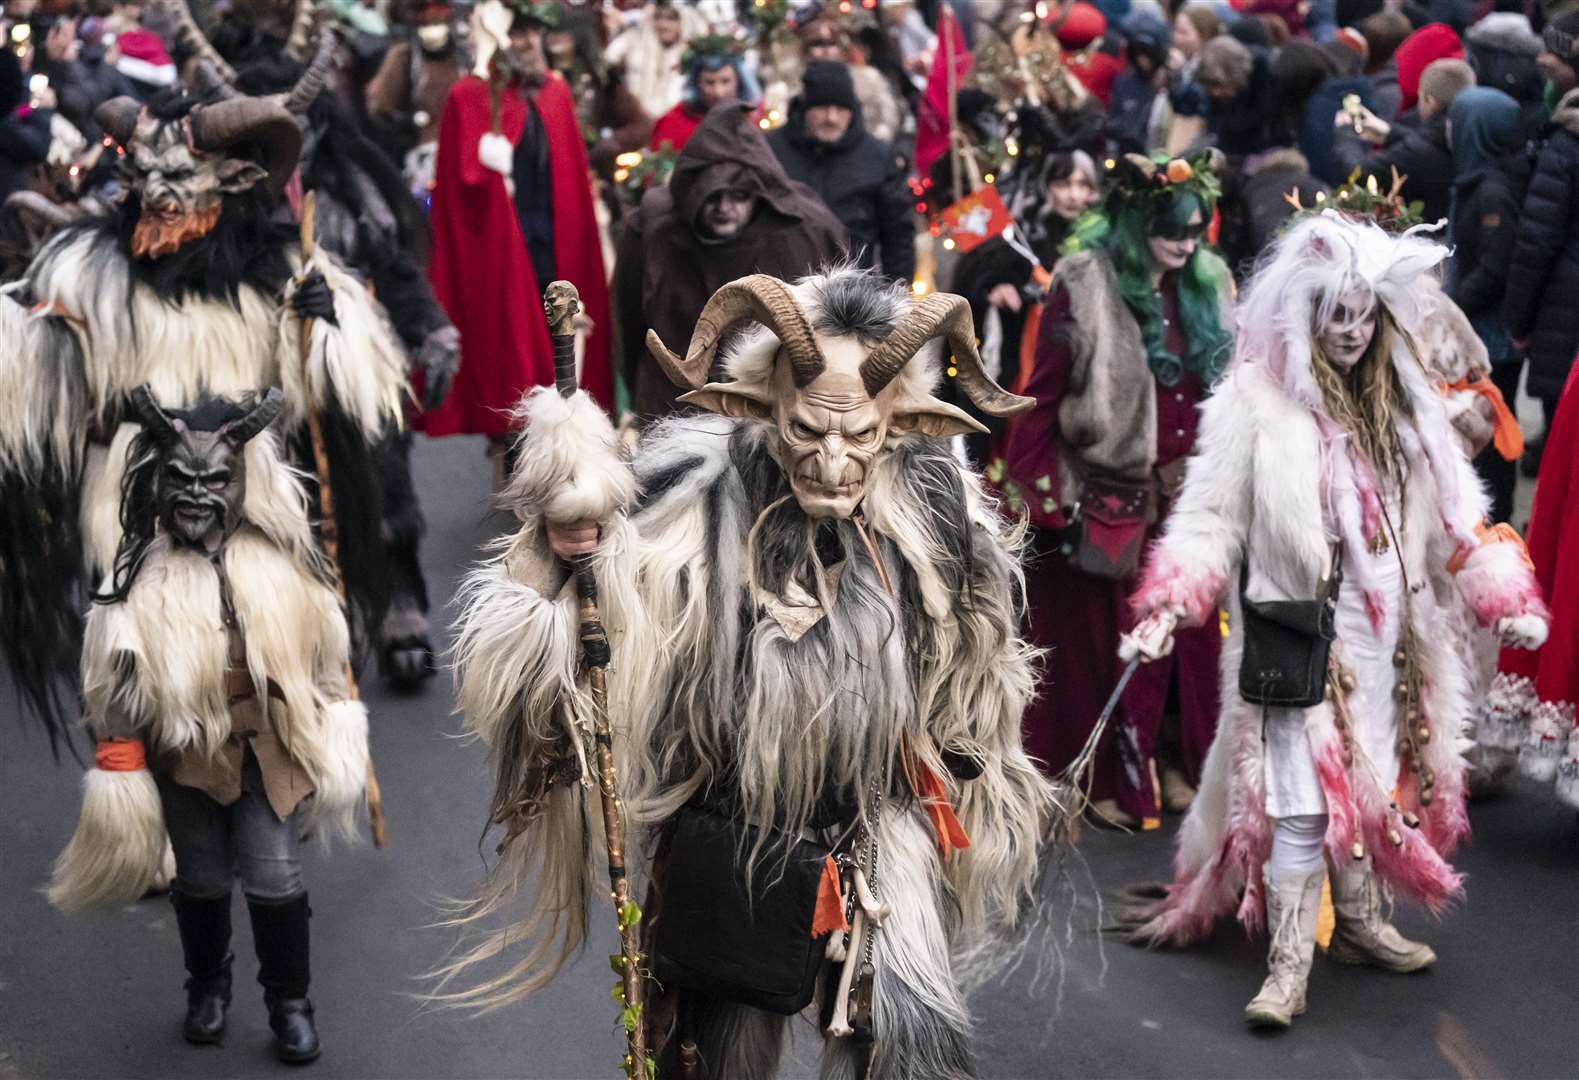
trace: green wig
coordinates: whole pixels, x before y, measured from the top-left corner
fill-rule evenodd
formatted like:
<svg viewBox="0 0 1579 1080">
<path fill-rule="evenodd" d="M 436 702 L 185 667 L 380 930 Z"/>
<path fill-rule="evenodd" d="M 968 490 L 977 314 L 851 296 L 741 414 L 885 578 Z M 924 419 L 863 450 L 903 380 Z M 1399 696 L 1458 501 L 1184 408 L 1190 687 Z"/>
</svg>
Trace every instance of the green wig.
<svg viewBox="0 0 1579 1080">
<path fill-rule="evenodd" d="M 1097 249 L 1106 253 L 1113 265 L 1122 299 L 1139 325 L 1150 368 L 1158 381 L 1171 387 L 1187 372 L 1198 374 L 1208 390 L 1222 373 L 1231 354 L 1231 336 L 1223 327 L 1218 298 L 1228 273 L 1225 264 L 1199 243 L 1187 264 L 1176 275 L 1178 309 L 1187 345 L 1183 357 L 1167 349 L 1162 302 L 1151 281 L 1152 261 L 1148 240 L 1156 230 L 1182 227 L 1197 210 L 1203 222 L 1209 222 L 1215 207 L 1214 195 L 1197 185 L 1174 185 L 1168 190 L 1147 193 L 1147 198 L 1137 199 L 1120 187 L 1111 191 L 1103 211 L 1089 213 L 1078 221 L 1064 251 Z"/>
</svg>

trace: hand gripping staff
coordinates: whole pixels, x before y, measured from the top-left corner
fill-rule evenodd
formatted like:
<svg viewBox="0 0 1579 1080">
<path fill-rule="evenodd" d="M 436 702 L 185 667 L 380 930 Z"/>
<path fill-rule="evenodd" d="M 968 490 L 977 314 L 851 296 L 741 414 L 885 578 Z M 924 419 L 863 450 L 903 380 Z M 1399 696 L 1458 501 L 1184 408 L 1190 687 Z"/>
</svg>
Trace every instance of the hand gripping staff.
<svg viewBox="0 0 1579 1080">
<path fill-rule="evenodd" d="M 613 755 L 611 727 L 607 707 L 606 672 L 611 650 L 598 610 L 596 582 L 589 555 L 575 560 L 582 658 L 589 685 L 594 737 L 612 898 L 620 931 L 621 955 L 617 964 L 623 979 L 623 1022 L 627 1035 L 627 1053 L 623 1066 L 629 1080 L 645 1080 L 651 1068 L 645 1044 L 645 1026 L 638 932 L 640 910 L 631 899 L 624 854 L 624 828 Z M 568 281 L 559 280 L 548 284 L 543 301 L 552 344 L 556 388 L 562 397 L 571 397 L 577 390 L 574 319 L 581 309 L 578 289 Z"/>
<path fill-rule="evenodd" d="M 347 602 L 343 578 L 340 571 L 338 533 L 334 509 L 331 479 L 322 426 L 316 405 L 308 402 L 307 419 L 317 479 L 321 534 L 326 556 L 335 570 L 335 586 L 343 608 Z M 370 829 L 375 848 L 382 849 L 387 846 L 387 833 L 380 790 L 372 761 L 369 756 L 365 787 Z M 300 217 L 300 250 L 303 278 L 309 272 L 307 268 L 314 251 L 315 192 L 308 192 L 303 199 Z M 303 317 L 300 333 L 303 370 L 309 368 L 312 343 L 312 319 Z M 348 663 L 345 675 L 349 696 L 353 700 L 360 696 L 354 672 Z"/>
</svg>

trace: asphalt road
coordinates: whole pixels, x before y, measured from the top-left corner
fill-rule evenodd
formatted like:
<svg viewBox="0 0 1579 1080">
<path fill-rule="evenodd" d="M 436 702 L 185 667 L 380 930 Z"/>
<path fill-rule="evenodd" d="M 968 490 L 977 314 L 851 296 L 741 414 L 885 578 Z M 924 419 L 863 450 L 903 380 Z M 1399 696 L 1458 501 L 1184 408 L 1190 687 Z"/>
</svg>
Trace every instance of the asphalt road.
<svg viewBox="0 0 1579 1080">
<path fill-rule="evenodd" d="M 1433 943 L 1442 958 L 1433 972 L 1395 977 L 1317 961 L 1308 1012 L 1287 1035 L 1259 1037 L 1244 1030 L 1239 1013 L 1262 979 L 1263 947 L 1225 923 L 1211 941 L 1182 953 L 1155 953 L 1099 942 L 1097 889 L 1167 875 L 1170 830 L 1132 837 L 1087 833 L 1078 862 L 1046 894 L 1063 953 L 1050 976 L 1035 978 L 1046 956 L 1029 955 L 974 997 L 983 1077 L 1579 1077 L 1579 822 L 1542 792 L 1518 790 L 1474 809 L 1475 839 L 1459 862 L 1470 874 L 1468 901 L 1438 924 L 1404 909 L 1400 927 Z M 613 1077 L 620 1052 L 605 955 L 616 947 L 613 927 L 595 922 L 593 947 L 554 986 L 527 1004 L 479 1018 L 435 1011 L 416 997 L 453 938 L 432 926 L 441 896 L 462 894 L 479 879 L 488 781 L 480 748 L 457 739 L 448 679 L 440 676 L 420 698 L 396 698 L 370 680 L 374 752 L 388 812 L 392 845 L 312 855 L 308 875 L 314 909 L 313 994 L 326 1050 L 308 1075 L 347 1078 Z M 53 764 L 41 739 L 19 736 L 9 687 L 0 687 L 0 1077 L 267 1078 L 291 1071 L 273 1061 L 243 907 L 236 907 L 237 998 L 225 1047 L 192 1048 L 179 1039 L 183 976 L 172 912 L 163 898 L 104 914 L 69 919 L 49 909 L 38 889 L 76 822 L 78 767 Z M 467 562 L 502 523 L 485 508 L 489 469 L 477 440 L 418 443 L 415 468 L 431 526 L 425 551 L 433 596 L 447 598 Z M 784 1076 L 814 1076 L 817 1035 L 800 1022 Z"/>
</svg>

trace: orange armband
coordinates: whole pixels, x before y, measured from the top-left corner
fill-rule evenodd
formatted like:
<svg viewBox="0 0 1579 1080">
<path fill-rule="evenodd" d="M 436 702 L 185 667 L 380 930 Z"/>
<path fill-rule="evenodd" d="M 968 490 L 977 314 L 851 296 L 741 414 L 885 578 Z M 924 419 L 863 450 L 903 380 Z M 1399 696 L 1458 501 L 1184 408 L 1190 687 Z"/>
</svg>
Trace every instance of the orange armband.
<svg viewBox="0 0 1579 1080">
<path fill-rule="evenodd" d="M 140 739 L 124 738 L 110 738 L 98 740 L 95 753 L 95 764 L 101 770 L 111 772 L 127 772 L 142 771 L 146 769 L 146 756 L 144 743 Z"/>
</svg>

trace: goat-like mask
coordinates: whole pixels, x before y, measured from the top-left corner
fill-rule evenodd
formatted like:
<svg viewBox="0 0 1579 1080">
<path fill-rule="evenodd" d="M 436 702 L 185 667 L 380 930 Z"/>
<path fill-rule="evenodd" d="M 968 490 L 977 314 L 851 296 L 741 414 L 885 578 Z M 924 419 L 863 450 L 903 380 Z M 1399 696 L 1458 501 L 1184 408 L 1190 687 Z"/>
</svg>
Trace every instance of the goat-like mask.
<svg viewBox="0 0 1579 1080">
<path fill-rule="evenodd" d="M 245 493 L 245 444 L 263 430 L 280 412 L 284 403 L 280 390 L 272 388 L 258 401 L 240 404 L 223 399 L 206 399 L 192 410 L 166 412 L 156 402 L 146 384 L 132 393 L 134 411 L 160 448 L 156 490 L 159 524 L 175 544 L 213 551 L 239 525 Z"/>
<path fill-rule="evenodd" d="M 984 414 L 1004 417 L 1029 409 L 1035 401 L 1005 392 L 982 371 L 968 303 L 962 297 L 937 293 L 915 303 L 888 335 L 875 343 L 852 334 L 832 334 L 813 329 L 799 301 L 786 283 L 765 275 L 754 275 L 722 286 L 701 313 L 684 360 L 668 350 L 651 330 L 647 346 L 673 383 L 690 390 L 679 399 L 718 414 L 770 421 L 777 431 L 777 455 L 802 511 L 815 518 L 848 518 L 861 503 L 873 464 L 895 437 L 914 432 L 939 437 L 986 429 L 968 413 L 937 398 L 902 375 L 906 367 L 933 338 L 944 337 L 952 351 L 958 385 Z M 749 323 L 763 324 L 779 339 L 774 361 L 763 378 L 720 382 L 704 381 L 720 343 L 733 329 Z"/>
</svg>

